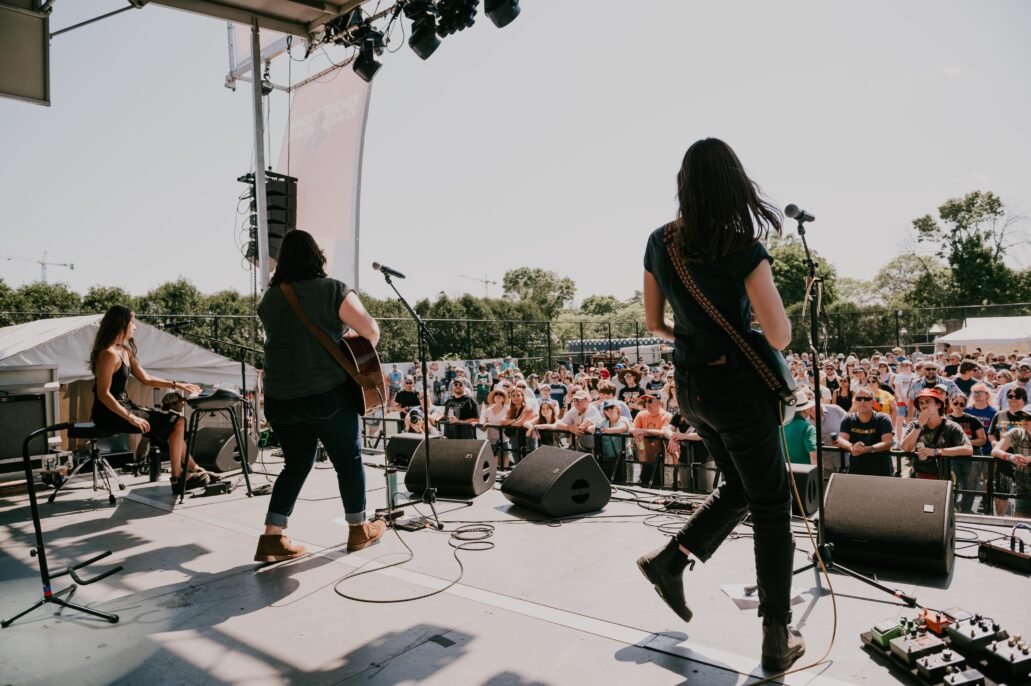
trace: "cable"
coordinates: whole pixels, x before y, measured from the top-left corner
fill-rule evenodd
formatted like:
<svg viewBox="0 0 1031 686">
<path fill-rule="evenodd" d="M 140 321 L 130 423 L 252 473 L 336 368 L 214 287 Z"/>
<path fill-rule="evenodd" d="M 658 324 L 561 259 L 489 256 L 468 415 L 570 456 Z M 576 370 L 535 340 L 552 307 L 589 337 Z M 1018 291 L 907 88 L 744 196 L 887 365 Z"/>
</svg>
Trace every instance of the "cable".
<svg viewBox="0 0 1031 686">
<path fill-rule="evenodd" d="M 453 555 L 459 566 L 459 575 L 440 589 L 423 594 L 409 597 L 392 599 L 373 599 L 350 595 L 340 590 L 340 585 L 352 578 L 402 565 L 414 559 L 414 552 L 403 539 L 397 529 L 393 528 L 395 534 L 409 554 L 406 559 L 373 569 L 363 570 L 368 563 L 346 575 L 333 585 L 334 592 L 342 597 L 353 601 L 377 604 L 390 604 L 408 602 L 427 598 L 440 594 L 458 584 L 464 576 L 464 566 L 459 555 L 459 551 L 485 551 L 493 549 L 495 545 L 490 539 L 493 535 L 494 527 L 486 524 L 471 524 L 456 528 L 450 532 L 448 543 L 453 549 Z"/>
</svg>

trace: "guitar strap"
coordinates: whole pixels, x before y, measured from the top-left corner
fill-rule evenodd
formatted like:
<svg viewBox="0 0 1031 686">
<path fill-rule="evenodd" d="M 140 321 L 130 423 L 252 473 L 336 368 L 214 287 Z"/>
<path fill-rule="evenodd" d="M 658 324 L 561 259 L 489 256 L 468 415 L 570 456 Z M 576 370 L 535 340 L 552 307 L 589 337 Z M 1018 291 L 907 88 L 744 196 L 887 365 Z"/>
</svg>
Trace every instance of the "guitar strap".
<svg viewBox="0 0 1031 686">
<path fill-rule="evenodd" d="M 686 268 L 675 242 L 675 235 L 672 223 L 664 227 L 663 238 L 667 253 L 679 277 L 688 291 L 701 307 L 723 330 L 737 346 L 756 371 L 763 383 L 774 392 L 779 390 L 781 383 L 778 374 L 768 366 L 742 335 L 703 293 Z"/>
<path fill-rule="evenodd" d="M 282 282 L 279 286 L 289 304 L 311 333 L 350 376 L 357 381 L 362 382 L 361 376 L 356 368 L 339 347 L 335 345 L 327 334 L 313 323 L 304 311 L 291 284 Z"/>
</svg>

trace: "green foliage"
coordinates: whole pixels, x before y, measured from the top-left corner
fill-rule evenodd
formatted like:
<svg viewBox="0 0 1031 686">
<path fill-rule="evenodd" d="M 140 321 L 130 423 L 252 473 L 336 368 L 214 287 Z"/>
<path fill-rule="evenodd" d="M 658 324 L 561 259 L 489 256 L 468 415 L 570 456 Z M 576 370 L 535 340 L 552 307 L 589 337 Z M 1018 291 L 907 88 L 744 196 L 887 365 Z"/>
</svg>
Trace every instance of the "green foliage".
<svg viewBox="0 0 1031 686">
<path fill-rule="evenodd" d="M 774 281 L 786 307 L 804 300 L 807 279 L 809 272 L 806 264 L 804 247 L 799 239 L 791 234 L 782 238 L 772 237 L 767 250 L 774 259 L 772 266 Z M 824 278 L 823 297 L 824 305 L 834 302 L 837 297 L 837 270 L 824 258 L 812 251 L 818 273 Z"/>
<path fill-rule="evenodd" d="M 614 296 L 608 295 L 593 295 L 585 298 L 581 303 L 580 308 L 580 312 L 586 315 L 609 315 L 615 313 L 623 306 L 623 302 Z"/>
<path fill-rule="evenodd" d="M 150 291 L 139 299 L 136 312 L 140 314 L 158 314 L 181 315 L 202 312 L 204 297 L 192 283 L 183 277 L 175 281 L 165 283 Z"/>
<path fill-rule="evenodd" d="M 81 307 L 84 312 L 99 313 L 105 313 L 112 305 L 121 304 L 136 310 L 136 299 L 123 289 L 116 287 L 92 286 L 83 297 Z"/>
<path fill-rule="evenodd" d="M 37 281 L 25 285 L 19 288 L 14 292 L 13 301 L 16 310 L 27 312 L 52 314 L 66 312 L 78 312 L 81 306 L 81 297 L 65 284 L 53 284 Z"/>
<path fill-rule="evenodd" d="M 576 292 L 575 283 L 569 277 L 561 277 L 554 272 L 536 268 L 522 267 L 505 272 L 502 284 L 506 297 L 519 301 L 530 301 L 539 305 L 546 317 L 550 319 L 557 315 L 574 297 Z"/>
</svg>

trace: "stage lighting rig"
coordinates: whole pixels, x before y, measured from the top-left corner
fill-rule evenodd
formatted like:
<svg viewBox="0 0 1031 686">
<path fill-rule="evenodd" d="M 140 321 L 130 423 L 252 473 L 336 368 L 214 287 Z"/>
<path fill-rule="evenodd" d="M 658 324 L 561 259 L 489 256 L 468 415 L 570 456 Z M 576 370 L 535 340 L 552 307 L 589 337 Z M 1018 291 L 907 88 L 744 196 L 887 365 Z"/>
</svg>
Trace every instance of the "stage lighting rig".
<svg viewBox="0 0 1031 686">
<path fill-rule="evenodd" d="M 404 5 L 404 13 L 407 18 L 412 21 L 412 33 L 408 43 L 409 47 L 423 60 L 428 59 L 439 46 L 441 41 L 436 37 L 437 29 L 437 21 L 439 16 L 437 8 L 430 0 L 411 0 Z"/>
<path fill-rule="evenodd" d="M 504 27 L 513 21 L 520 13 L 519 0 L 485 0 L 485 13 L 498 28 Z"/>
<path fill-rule="evenodd" d="M 332 42 L 338 45 L 356 45 L 356 37 L 361 27 L 365 23 L 360 8 L 356 8 L 347 14 L 339 16 L 324 25 L 323 42 Z"/>
<path fill-rule="evenodd" d="M 364 24 L 359 30 L 360 41 L 358 45 L 359 52 L 353 63 L 353 71 L 366 82 L 371 82 L 377 71 L 381 68 L 382 64 L 376 61 L 375 57 L 382 54 L 385 45 L 383 32 L 374 28 L 368 24 Z"/>
<path fill-rule="evenodd" d="M 479 5 L 479 0 L 441 0 L 436 4 L 440 17 L 437 29 L 438 36 L 445 36 L 473 26 Z"/>
</svg>

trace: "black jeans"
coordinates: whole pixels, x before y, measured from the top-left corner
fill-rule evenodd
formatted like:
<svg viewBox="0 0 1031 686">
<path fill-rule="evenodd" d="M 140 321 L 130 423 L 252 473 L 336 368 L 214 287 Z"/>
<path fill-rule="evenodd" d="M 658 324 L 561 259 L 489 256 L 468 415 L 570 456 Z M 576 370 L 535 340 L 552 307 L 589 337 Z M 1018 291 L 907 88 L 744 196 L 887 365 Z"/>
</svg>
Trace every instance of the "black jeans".
<svg viewBox="0 0 1031 686">
<path fill-rule="evenodd" d="M 274 483 L 265 524 L 285 527 L 302 487 L 314 463 L 318 440 L 322 442 L 337 473 L 338 486 L 348 525 L 361 524 L 366 520 L 365 475 L 360 450 L 357 412 L 351 396 L 353 382 L 349 381 L 329 391 L 293 399 L 276 399 L 267 397 L 265 403 L 266 415 L 280 443 L 284 458 L 284 467 Z"/>
<path fill-rule="evenodd" d="M 759 599 L 759 615 L 790 623 L 790 593 L 794 547 L 790 524 L 790 495 L 780 437 L 780 422 L 774 397 L 759 381 L 751 367 L 741 362 L 700 369 L 677 370 L 676 389 L 681 413 L 698 432 L 723 475 L 724 482 L 716 488 L 676 536 L 677 541 L 703 562 L 707 561 L 733 529 L 750 513 L 754 532 L 754 549 Z"/>
</svg>

